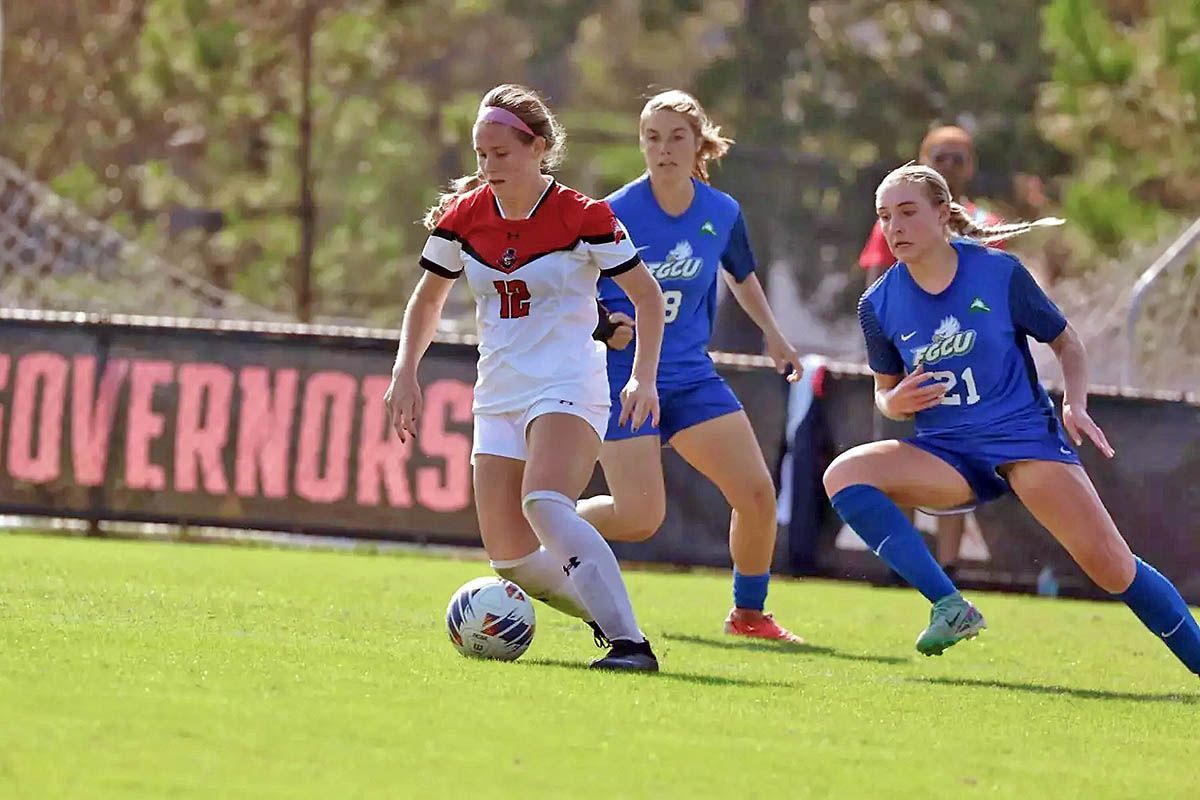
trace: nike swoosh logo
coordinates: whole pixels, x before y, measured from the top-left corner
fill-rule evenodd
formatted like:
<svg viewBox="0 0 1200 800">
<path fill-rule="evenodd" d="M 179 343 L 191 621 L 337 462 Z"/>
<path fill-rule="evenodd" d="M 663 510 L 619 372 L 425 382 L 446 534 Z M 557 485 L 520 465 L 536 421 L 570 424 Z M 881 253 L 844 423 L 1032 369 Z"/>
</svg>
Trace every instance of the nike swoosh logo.
<svg viewBox="0 0 1200 800">
<path fill-rule="evenodd" d="M 963 620 L 964 616 L 964 612 L 960 611 L 953 620 L 949 620 L 947 624 L 953 629 L 958 627 L 959 623 Z"/>
<path fill-rule="evenodd" d="M 1065 455 L 1073 455 L 1072 451 L 1066 448 L 1060 447 L 1060 452 Z"/>
<path fill-rule="evenodd" d="M 906 335 L 901 335 L 900 337 L 901 341 L 907 341 L 916 335 L 916 330 Z"/>
<path fill-rule="evenodd" d="M 1161 637 L 1165 639 L 1169 637 L 1179 630 L 1185 622 L 1185 618 L 1181 618 L 1179 622 L 1171 631 L 1161 634 Z"/>
</svg>

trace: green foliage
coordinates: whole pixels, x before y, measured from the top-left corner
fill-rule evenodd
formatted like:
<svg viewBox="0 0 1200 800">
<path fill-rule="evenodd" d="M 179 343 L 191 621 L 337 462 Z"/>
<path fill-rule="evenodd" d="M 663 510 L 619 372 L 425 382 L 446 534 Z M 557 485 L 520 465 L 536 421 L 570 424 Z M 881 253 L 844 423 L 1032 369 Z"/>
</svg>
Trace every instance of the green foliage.
<svg viewBox="0 0 1200 800">
<path fill-rule="evenodd" d="M 1044 44 L 1053 59 L 1052 82 L 1042 86 L 1038 119 L 1043 135 L 1073 157 L 1076 165 L 1064 191 L 1064 213 L 1084 229 L 1100 252 L 1114 257 L 1128 251 L 1130 245 L 1153 242 L 1179 231 L 1183 220 L 1200 215 L 1200 5 L 1192 0 L 1151 0 L 1138 4 L 1111 4 L 1112 10 L 1085 0 L 1054 0 L 1044 11 Z"/>
</svg>

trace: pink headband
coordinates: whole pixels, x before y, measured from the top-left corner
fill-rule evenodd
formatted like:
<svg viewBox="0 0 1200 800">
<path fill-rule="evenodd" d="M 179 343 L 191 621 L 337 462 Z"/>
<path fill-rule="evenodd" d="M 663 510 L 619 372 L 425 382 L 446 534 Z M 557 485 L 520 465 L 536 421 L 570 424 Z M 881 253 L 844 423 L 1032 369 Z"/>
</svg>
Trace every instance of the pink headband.
<svg viewBox="0 0 1200 800">
<path fill-rule="evenodd" d="M 486 123 L 495 123 L 505 125 L 527 134 L 532 137 L 537 136 L 528 125 L 515 114 L 505 109 L 495 106 L 482 107 L 475 124 Z"/>
</svg>

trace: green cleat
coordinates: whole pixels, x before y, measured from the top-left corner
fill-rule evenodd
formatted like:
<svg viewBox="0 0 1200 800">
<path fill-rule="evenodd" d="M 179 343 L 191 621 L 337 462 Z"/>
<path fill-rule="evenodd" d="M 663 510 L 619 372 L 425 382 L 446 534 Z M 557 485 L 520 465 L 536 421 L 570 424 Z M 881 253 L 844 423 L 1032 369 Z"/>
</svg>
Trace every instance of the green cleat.
<svg viewBox="0 0 1200 800">
<path fill-rule="evenodd" d="M 940 655 L 947 649 L 962 640 L 975 638 L 979 632 L 987 627 L 983 615 L 958 592 L 943 598 L 933 605 L 930 616 L 930 623 L 916 640 L 916 649 L 926 656 Z"/>
</svg>

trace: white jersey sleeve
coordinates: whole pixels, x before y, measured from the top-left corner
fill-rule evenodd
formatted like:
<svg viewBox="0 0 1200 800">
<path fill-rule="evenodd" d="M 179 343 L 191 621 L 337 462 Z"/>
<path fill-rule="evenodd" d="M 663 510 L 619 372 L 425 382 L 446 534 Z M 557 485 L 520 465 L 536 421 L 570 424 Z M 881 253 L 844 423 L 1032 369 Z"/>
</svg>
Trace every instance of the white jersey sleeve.
<svg viewBox="0 0 1200 800">
<path fill-rule="evenodd" d="M 581 242 L 603 277 L 615 277 L 634 268 L 641 260 L 640 256 L 623 224 L 616 217 L 606 202 L 597 202 L 590 205 L 586 210 L 580 237 Z"/>
</svg>

